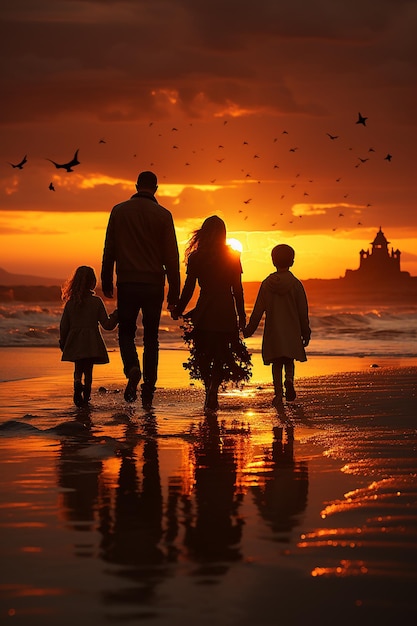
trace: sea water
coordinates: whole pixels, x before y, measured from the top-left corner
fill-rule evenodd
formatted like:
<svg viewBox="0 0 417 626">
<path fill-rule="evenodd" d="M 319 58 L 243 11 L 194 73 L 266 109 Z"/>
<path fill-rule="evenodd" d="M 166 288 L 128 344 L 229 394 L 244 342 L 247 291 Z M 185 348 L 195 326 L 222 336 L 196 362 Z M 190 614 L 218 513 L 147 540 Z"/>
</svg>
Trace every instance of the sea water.
<svg viewBox="0 0 417 626">
<path fill-rule="evenodd" d="M 381 306 L 377 308 L 366 308 L 358 306 L 310 307 L 310 321 L 312 336 L 308 351 L 309 355 L 366 356 L 417 356 L 417 306 Z M 62 303 L 26 303 L 13 302 L 0 304 L 0 347 L 58 347 L 59 327 L 62 310 Z M 182 337 L 181 320 L 173 321 L 165 309 L 162 313 L 160 328 L 160 345 L 162 349 L 185 349 Z M 259 352 L 261 347 L 263 326 L 262 321 L 254 336 L 245 341 L 252 352 Z M 102 331 L 108 349 L 117 347 L 117 331 L 110 332 Z M 142 329 L 139 321 L 138 326 L 138 342 L 141 341 Z"/>
</svg>

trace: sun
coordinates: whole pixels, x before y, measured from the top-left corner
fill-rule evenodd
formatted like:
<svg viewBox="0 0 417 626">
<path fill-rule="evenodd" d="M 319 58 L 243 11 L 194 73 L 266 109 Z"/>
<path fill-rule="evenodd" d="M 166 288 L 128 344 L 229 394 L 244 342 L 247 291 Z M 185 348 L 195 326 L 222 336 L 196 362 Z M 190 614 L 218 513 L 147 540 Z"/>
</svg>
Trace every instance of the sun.
<svg viewBox="0 0 417 626">
<path fill-rule="evenodd" d="M 227 245 L 228 245 L 234 250 L 239 251 L 237 252 L 242 252 L 243 248 L 242 244 L 238 239 L 232 238 L 228 238 L 226 241 Z"/>
</svg>

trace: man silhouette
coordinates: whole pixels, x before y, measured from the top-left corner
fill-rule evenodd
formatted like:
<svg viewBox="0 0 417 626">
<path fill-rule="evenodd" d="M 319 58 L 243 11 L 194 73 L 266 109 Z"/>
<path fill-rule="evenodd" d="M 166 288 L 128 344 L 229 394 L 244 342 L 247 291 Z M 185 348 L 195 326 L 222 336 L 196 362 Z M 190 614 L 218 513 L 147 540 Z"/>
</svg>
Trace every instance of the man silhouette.
<svg viewBox="0 0 417 626">
<path fill-rule="evenodd" d="M 180 286 L 179 257 L 177 241 L 171 213 L 157 202 L 155 194 L 158 187 L 156 175 L 148 170 L 139 174 L 136 186 L 137 192 L 128 200 L 120 203 L 113 207 L 108 222 L 103 255 L 101 276 L 103 293 L 108 298 L 113 298 L 113 273 L 115 265 L 117 280 L 117 303 L 119 323 L 119 344 L 124 373 L 128 380 L 124 395 L 126 402 L 135 402 L 137 395 L 137 387 L 141 378 L 141 370 L 135 343 L 138 313 L 142 311 L 143 339 L 143 383 L 141 387 L 142 406 L 147 410 L 151 408 L 157 377 L 159 346 L 158 333 L 164 295 L 165 275 L 168 281 L 168 291 L 167 298 L 168 310 L 173 310 L 178 301 Z"/>
</svg>

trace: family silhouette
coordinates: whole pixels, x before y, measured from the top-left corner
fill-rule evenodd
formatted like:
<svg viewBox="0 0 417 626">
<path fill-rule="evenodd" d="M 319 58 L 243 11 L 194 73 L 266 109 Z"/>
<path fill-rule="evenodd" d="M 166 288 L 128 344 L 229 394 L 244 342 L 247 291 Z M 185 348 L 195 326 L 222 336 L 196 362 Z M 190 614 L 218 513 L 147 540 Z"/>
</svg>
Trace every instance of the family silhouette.
<svg viewBox="0 0 417 626">
<path fill-rule="evenodd" d="M 184 365 L 192 379 L 201 380 L 205 390 L 204 411 L 216 413 L 219 408 L 218 394 L 220 386 L 231 381 L 237 385 L 251 378 L 251 355 L 242 339 L 252 336 L 265 315 L 262 345 L 262 357 L 265 365 L 271 365 L 274 390 L 273 407 L 281 406 L 283 396 L 290 402 L 296 398 L 294 383 L 294 360 L 303 361 L 307 359 L 305 349 L 310 339 L 307 295 L 302 284 L 290 271 L 295 255 L 293 248 L 283 243 L 272 248 L 271 256 L 275 271 L 262 281 L 248 325 L 246 319 L 240 254 L 227 244 L 226 223 L 217 215 L 210 216 L 192 233 L 185 250 L 186 279 L 181 292 L 178 246 L 172 213 L 158 202 L 155 196 L 158 186 L 157 176 L 152 171 L 143 171 L 138 175 L 135 194 L 129 199 L 114 206 L 109 216 L 102 258 L 101 281 L 104 297 L 114 298 L 114 274 L 116 275 L 117 309 L 108 315 L 103 300 L 94 293 L 97 281 L 93 268 L 84 266 L 78 268 L 61 291 L 65 304 L 60 327 L 60 344 L 63 360 L 74 362 L 74 403 L 80 407 L 89 403 L 91 391 L 93 364 L 109 362 L 107 352 L 100 329 L 113 330 L 118 324 L 118 340 L 126 383 L 124 398 L 127 403 L 136 402 L 138 385 L 142 379 L 140 394 L 143 409 L 152 411 L 158 375 L 159 345 L 159 328 L 167 281 L 167 308 L 174 320 L 182 319 L 183 339 L 189 350 L 189 359 Z M 140 364 L 135 340 L 140 312 L 143 329 L 143 360 Z M 186 311 L 198 283 L 199 293 L 195 307 Z"/>
</svg>

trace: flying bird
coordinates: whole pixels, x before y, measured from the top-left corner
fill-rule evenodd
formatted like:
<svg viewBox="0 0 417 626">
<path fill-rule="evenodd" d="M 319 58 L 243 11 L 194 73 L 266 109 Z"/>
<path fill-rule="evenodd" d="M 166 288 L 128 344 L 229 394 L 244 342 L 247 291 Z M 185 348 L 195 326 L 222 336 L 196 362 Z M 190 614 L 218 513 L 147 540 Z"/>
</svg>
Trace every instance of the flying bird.
<svg viewBox="0 0 417 626">
<path fill-rule="evenodd" d="M 391 161 L 392 157 L 392 155 L 388 153 L 386 156 L 385 158 L 384 156 L 384 160 Z"/>
<path fill-rule="evenodd" d="M 326 133 L 328 137 L 332 140 L 338 139 L 339 137 L 340 136 L 331 135 L 330 133 Z"/>
<path fill-rule="evenodd" d="M 48 187 L 50 191 L 55 191 L 55 188 L 52 182 L 48 185 L 50 186 Z"/>
<path fill-rule="evenodd" d="M 54 161 L 50 159 L 45 159 L 53 163 L 57 169 L 66 169 L 67 172 L 72 172 L 73 170 L 72 168 L 80 164 L 79 160 L 78 159 L 78 153 L 79 149 L 77 149 L 72 160 L 67 163 L 61 164 L 57 163 Z"/>
<path fill-rule="evenodd" d="M 27 155 L 25 155 L 21 161 L 19 163 L 15 164 L 9 162 L 10 165 L 14 168 L 23 169 L 23 166 L 26 164 L 27 160 Z"/>
<path fill-rule="evenodd" d="M 249 204 L 251 202 L 251 198 L 248 199 L 243 201 L 245 204 Z"/>
<path fill-rule="evenodd" d="M 366 120 L 369 118 L 367 117 L 362 116 L 360 112 L 358 114 L 358 119 L 356 123 L 357 124 L 361 124 L 365 126 L 366 126 Z"/>
</svg>

